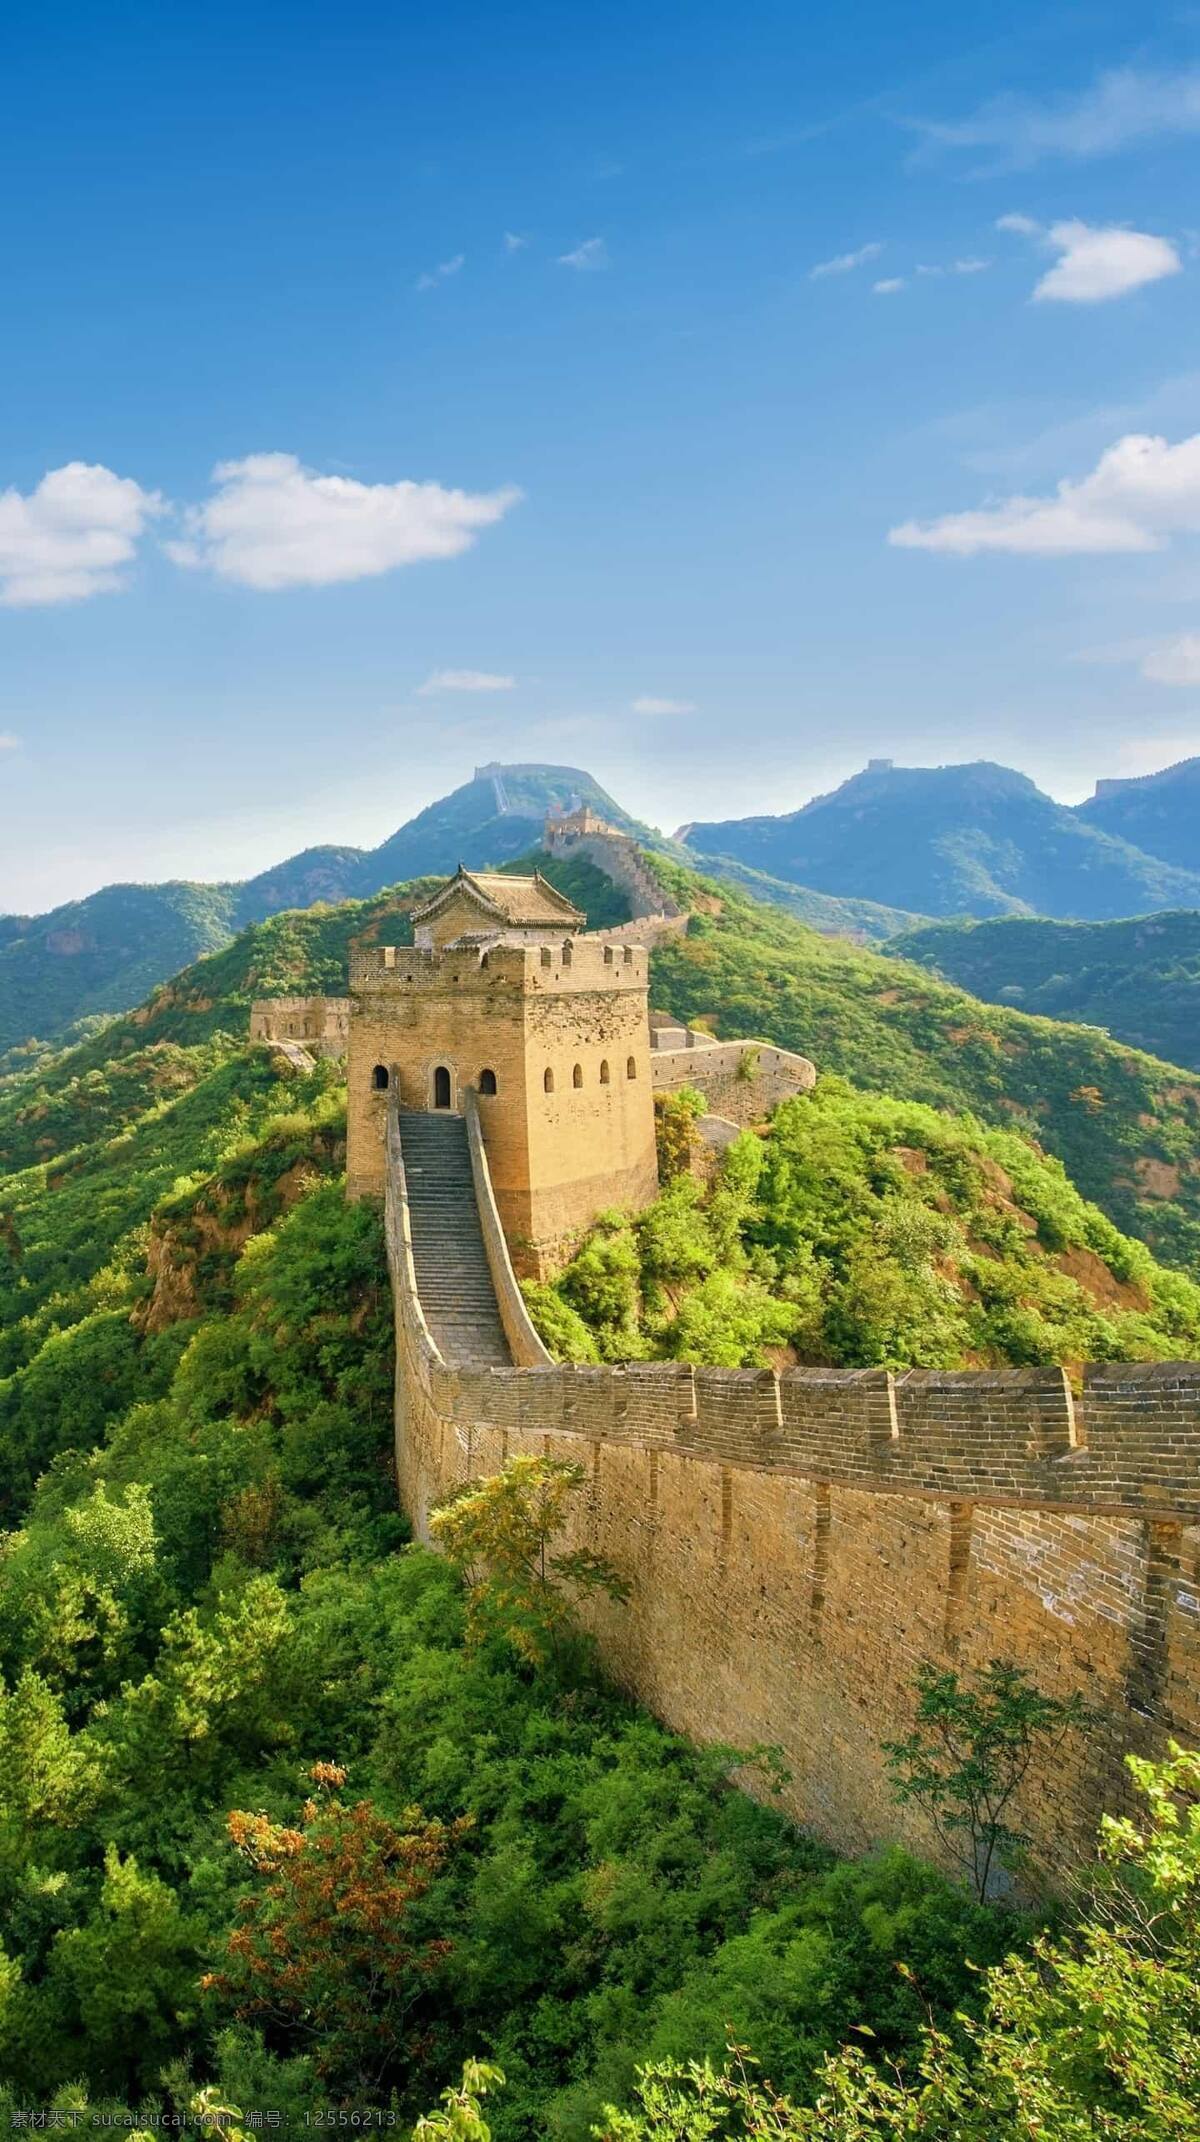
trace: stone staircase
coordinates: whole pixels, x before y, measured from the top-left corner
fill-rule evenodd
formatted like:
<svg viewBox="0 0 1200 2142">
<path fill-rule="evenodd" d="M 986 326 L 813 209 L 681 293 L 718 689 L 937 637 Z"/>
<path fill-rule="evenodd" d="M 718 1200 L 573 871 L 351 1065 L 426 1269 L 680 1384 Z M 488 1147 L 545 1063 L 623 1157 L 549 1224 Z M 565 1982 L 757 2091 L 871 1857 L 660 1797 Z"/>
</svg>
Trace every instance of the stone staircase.
<svg viewBox="0 0 1200 2142">
<path fill-rule="evenodd" d="M 401 1148 L 407 1189 L 417 1292 L 432 1337 L 447 1364 L 511 1365 L 512 1355 L 501 1322 L 476 1203 L 465 1119 L 452 1113 L 401 1110 L 399 1119 Z"/>
</svg>

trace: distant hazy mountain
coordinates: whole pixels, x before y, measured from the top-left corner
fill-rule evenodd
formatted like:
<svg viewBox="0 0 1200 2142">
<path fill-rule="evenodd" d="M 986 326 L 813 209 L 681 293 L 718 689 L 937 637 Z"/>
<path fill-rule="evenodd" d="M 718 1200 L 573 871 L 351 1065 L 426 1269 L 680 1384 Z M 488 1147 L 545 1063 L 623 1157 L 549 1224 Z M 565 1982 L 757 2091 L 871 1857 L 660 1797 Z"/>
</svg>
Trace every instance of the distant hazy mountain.
<svg viewBox="0 0 1200 2142">
<path fill-rule="evenodd" d="M 1029 1013 L 1101 1026 L 1114 1036 L 1165 1060 L 1200 1070 L 1200 912 L 1183 910 L 1097 924 L 1022 918 L 937 924 L 900 934 L 883 949 L 900 957 L 916 961 L 976 996 Z"/>
<path fill-rule="evenodd" d="M 401 879 L 454 870 L 460 860 L 470 867 L 501 863 L 539 846 L 547 812 L 589 802 L 607 820 L 629 830 L 643 830 L 586 771 L 535 764 L 479 768 L 471 781 L 423 811 L 374 850 L 334 846 L 312 847 L 243 883 L 114 885 L 39 917 L 0 917 L 0 1052 L 31 1037 L 52 1041 L 85 1015 L 120 1012 L 138 1004 L 153 985 L 226 942 L 241 928 L 281 910 L 368 896 Z"/>
<path fill-rule="evenodd" d="M 1078 808 L 1080 819 L 1102 831 L 1121 838 L 1154 855 L 1191 872 L 1200 872 L 1200 758 L 1193 757 L 1153 774 L 1133 779 L 1099 781 L 1094 796 Z"/>
<path fill-rule="evenodd" d="M 790 815 L 692 824 L 679 833 L 695 855 L 726 854 L 760 871 L 831 894 L 899 906 L 932 916 L 1028 914 L 1103 920 L 1171 907 L 1200 906 L 1200 875 L 1139 849 L 1041 792 L 1024 774 L 987 762 L 928 769 L 895 767 L 890 761 L 873 761 L 866 770 Z"/>
</svg>

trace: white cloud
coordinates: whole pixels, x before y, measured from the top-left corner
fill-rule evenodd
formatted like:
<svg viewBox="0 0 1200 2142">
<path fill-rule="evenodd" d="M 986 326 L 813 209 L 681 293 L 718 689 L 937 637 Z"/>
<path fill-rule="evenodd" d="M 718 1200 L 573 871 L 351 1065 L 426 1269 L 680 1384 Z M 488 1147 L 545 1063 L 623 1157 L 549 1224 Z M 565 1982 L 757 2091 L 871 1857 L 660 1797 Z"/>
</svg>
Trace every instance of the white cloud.
<svg viewBox="0 0 1200 2142">
<path fill-rule="evenodd" d="M 996 218 L 995 228 L 1000 231 L 1021 235 L 1033 236 L 1039 233 L 1041 226 L 1037 221 L 1022 213 L 1009 213 Z"/>
<path fill-rule="evenodd" d="M 974 510 L 946 515 L 927 523 L 909 521 L 889 531 L 892 545 L 965 555 L 996 551 L 1034 555 L 1153 552 L 1165 548 L 1175 533 L 1200 533 L 1200 433 L 1172 445 L 1163 438 L 1130 433 L 1108 448 L 1090 474 L 1078 481 L 1063 479 L 1050 497 L 1015 495 Z"/>
<path fill-rule="evenodd" d="M 650 695 L 641 695 L 631 702 L 632 711 L 649 716 L 663 716 L 688 714 L 696 711 L 695 703 L 688 700 Z"/>
<path fill-rule="evenodd" d="M 445 669 L 434 671 L 417 690 L 417 696 L 432 696 L 447 692 L 486 693 L 514 689 L 516 682 L 515 676 L 468 669 Z"/>
<path fill-rule="evenodd" d="M 992 266 L 991 260 L 974 256 L 957 259 L 947 264 L 918 264 L 915 271 L 917 276 L 925 278 L 942 278 L 950 276 L 973 275 L 984 271 Z"/>
<path fill-rule="evenodd" d="M 477 495 L 431 482 L 364 483 L 343 477 L 317 474 L 288 453 L 264 453 L 217 465 L 212 478 L 217 489 L 206 503 L 188 508 L 185 516 L 186 540 L 167 545 L 170 556 L 182 566 L 208 569 L 224 579 L 261 590 L 324 585 L 372 577 L 418 561 L 451 558 L 470 548 L 480 530 L 496 523 L 522 495 L 515 486 Z"/>
<path fill-rule="evenodd" d="M 434 288 L 443 282 L 457 275 L 465 264 L 465 255 L 461 253 L 439 264 L 431 271 L 423 273 L 417 280 L 414 287 L 419 292 L 424 292 Z"/>
<path fill-rule="evenodd" d="M 1147 679 L 1168 685 L 1181 686 L 1200 686 L 1200 633 L 1187 633 L 1179 636 L 1151 650 L 1141 663 L 1141 672 Z"/>
<path fill-rule="evenodd" d="M 0 493 L 0 605 L 14 608 L 61 604 L 116 590 L 125 584 L 122 569 L 131 562 L 148 519 L 165 509 L 161 497 L 100 465 L 72 462 L 47 473 L 32 492 L 23 495 L 14 488 Z"/>
<path fill-rule="evenodd" d="M 19 748 L 20 740 L 14 733 L 0 733 L 0 752 L 12 751 Z"/>
<path fill-rule="evenodd" d="M 602 237 L 596 236 L 583 241 L 573 249 L 558 257 L 558 263 L 579 271 L 593 271 L 605 268 L 610 264 L 606 243 Z"/>
<path fill-rule="evenodd" d="M 902 277 L 892 277 L 876 281 L 872 286 L 874 294 L 893 294 L 906 287 L 906 279 Z"/>
<path fill-rule="evenodd" d="M 814 265 L 809 272 L 811 280 L 846 274 L 878 256 L 883 250 L 882 242 L 872 241 L 854 251 L 845 253 Z"/>
<path fill-rule="evenodd" d="M 528 247 L 529 241 L 528 236 L 506 230 L 503 235 L 503 242 L 504 250 L 508 253 L 515 253 Z"/>
<path fill-rule="evenodd" d="M 1074 219 L 1050 225 L 1045 242 L 1059 252 L 1060 258 L 1042 278 L 1033 293 L 1035 299 L 1085 303 L 1106 301 L 1181 271 L 1182 264 L 1174 245 L 1159 236 L 1118 227 L 1097 228 Z"/>
<path fill-rule="evenodd" d="M 988 168 L 1029 169 L 1045 157 L 1081 159 L 1112 153 L 1145 139 L 1200 131 L 1200 71 L 1172 74 L 1127 68 L 1105 72 L 1084 92 L 1043 100 L 1007 95 L 992 99 L 966 120 L 950 123 L 917 122 L 930 148 L 993 151 L 997 161 Z"/>
</svg>

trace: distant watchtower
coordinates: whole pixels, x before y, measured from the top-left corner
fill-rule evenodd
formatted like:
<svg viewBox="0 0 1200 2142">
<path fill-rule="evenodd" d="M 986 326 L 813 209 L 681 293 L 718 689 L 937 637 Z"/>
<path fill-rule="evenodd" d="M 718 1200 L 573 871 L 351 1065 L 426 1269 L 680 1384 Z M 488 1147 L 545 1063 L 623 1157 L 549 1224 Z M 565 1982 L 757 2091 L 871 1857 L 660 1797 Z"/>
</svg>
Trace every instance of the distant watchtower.
<svg viewBox="0 0 1200 2142">
<path fill-rule="evenodd" d="M 402 1109 L 461 1111 L 468 1089 L 475 1095 L 500 1217 L 517 1271 L 540 1274 L 561 1257 L 600 1211 L 611 1205 L 643 1206 L 657 1191 L 648 1007 L 648 955 L 639 945 L 580 936 L 586 918 L 544 879 L 468 873 L 462 869 L 413 914 L 413 947 L 369 945 L 351 950 L 348 1073 L 348 1189 L 351 1196 L 383 1195 L 385 1110 L 393 1093 Z"/>
</svg>

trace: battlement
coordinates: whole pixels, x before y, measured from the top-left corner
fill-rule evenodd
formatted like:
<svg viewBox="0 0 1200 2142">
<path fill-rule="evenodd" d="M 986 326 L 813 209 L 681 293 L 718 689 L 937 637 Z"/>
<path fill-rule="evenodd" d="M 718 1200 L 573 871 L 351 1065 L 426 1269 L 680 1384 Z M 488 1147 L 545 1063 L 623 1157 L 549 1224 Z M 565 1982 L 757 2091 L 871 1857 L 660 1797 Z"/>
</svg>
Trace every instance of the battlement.
<svg viewBox="0 0 1200 2142">
<path fill-rule="evenodd" d="M 659 1448 L 732 1466 L 788 1472 L 883 1492 L 1156 1516 L 1189 1523 L 1200 1521 L 1200 1364 L 1097 1365 L 1086 1369 L 1079 1399 L 1058 1368 L 978 1372 L 797 1369 L 783 1372 L 705 1368 L 673 1363 L 633 1363 L 620 1367 L 563 1365 L 550 1372 L 513 1369 L 437 1372 L 429 1394 L 445 1419 Z"/>
<path fill-rule="evenodd" d="M 601 989 L 646 991 L 648 984 L 648 954 L 645 947 L 619 938 L 569 936 L 556 943 L 519 943 L 500 935 L 484 935 L 438 948 L 355 943 L 350 950 L 350 986 L 352 994 L 364 992 L 477 991 L 483 995 L 505 985 L 530 996 Z"/>
</svg>

